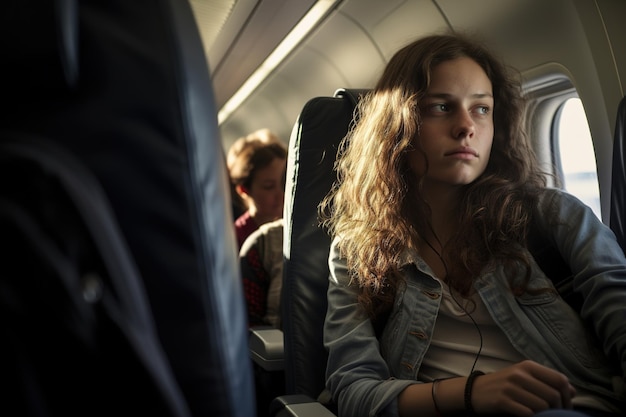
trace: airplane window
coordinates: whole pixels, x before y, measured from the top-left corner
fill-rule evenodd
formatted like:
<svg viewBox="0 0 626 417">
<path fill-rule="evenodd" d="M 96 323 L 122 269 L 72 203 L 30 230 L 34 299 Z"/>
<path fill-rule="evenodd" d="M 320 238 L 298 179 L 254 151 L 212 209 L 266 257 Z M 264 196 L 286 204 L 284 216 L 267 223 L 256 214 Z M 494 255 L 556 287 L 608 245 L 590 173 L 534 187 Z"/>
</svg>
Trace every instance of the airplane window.
<svg viewBox="0 0 626 417">
<path fill-rule="evenodd" d="M 600 199 L 595 156 L 591 135 L 583 105 L 579 98 L 570 98 L 564 102 L 557 115 L 556 132 L 556 141 L 558 148 L 556 155 L 560 155 L 560 161 L 556 161 L 560 167 L 563 188 L 577 197 L 591 208 L 597 216 L 601 219 Z"/>
</svg>

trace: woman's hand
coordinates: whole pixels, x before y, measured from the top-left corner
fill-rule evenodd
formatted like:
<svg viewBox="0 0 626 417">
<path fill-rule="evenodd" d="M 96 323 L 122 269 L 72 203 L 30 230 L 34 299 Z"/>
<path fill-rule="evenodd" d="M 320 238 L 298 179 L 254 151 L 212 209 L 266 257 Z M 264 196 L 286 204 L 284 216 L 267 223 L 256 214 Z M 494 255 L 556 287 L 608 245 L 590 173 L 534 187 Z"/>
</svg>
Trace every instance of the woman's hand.
<svg viewBox="0 0 626 417">
<path fill-rule="evenodd" d="M 576 392 L 566 376 L 559 372 L 532 361 L 527 360 L 495 372 L 477 377 L 474 382 L 472 392 L 472 404 L 477 414 L 486 414 L 496 412 L 504 412 L 516 416 L 529 417 L 540 411 L 552 408 L 572 409 L 572 400 Z"/>
</svg>

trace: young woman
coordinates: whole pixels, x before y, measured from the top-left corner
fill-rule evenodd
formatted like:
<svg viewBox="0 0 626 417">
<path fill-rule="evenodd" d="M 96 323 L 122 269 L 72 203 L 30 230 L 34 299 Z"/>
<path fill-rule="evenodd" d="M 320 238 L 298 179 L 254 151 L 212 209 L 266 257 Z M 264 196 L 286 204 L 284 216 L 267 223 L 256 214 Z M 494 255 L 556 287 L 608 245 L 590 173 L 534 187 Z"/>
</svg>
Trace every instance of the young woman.
<svg viewBox="0 0 626 417">
<path fill-rule="evenodd" d="M 243 245 L 245 239 L 261 225 L 274 220 L 281 218 L 283 212 L 287 151 L 285 146 L 273 136 L 260 135 L 267 130 L 262 130 L 238 140 L 229 151 L 228 160 L 229 173 L 234 190 L 245 206 L 245 210 L 235 221 L 235 227 L 239 248 Z"/>
<path fill-rule="evenodd" d="M 579 415 L 569 409 L 579 409 L 591 415 L 624 415 L 626 396 L 626 259 L 613 234 L 581 201 L 561 191 L 547 188 L 523 128 L 524 109 L 518 80 L 483 45 L 453 33 L 422 38 L 398 51 L 388 64 L 374 90 L 359 105 L 360 118 L 345 140 L 337 160 L 338 182 L 321 206 L 322 218 L 334 238 L 329 258 L 331 272 L 324 335 L 328 351 L 327 386 L 342 416 L 418 416 L 477 415 L 531 416 L 545 410 L 560 410 L 558 415 Z M 535 262 L 527 247 L 531 227 L 557 248 L 573 273 L 573 289 L 585 297 L 579 312 L 569 306 Z"/>
</svg>

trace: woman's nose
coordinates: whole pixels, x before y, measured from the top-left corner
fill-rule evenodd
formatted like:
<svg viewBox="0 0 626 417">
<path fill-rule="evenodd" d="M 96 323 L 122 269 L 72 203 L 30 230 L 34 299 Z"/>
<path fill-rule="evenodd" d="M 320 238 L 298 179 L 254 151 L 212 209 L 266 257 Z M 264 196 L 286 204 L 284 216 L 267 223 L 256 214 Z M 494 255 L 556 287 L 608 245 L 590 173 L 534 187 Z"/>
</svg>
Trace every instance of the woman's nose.
<svg viewBox="0 0 626 417">
<path fill-rule="evenodd" d="M 468 111 L 462 110 L 464 111 L 459 111 L 454 120 L 453 132 L 453 136 L 457 139 L 471 138 L 473 136 L 475 129 L 475 123 L 471 115 Z"/>
</svg>

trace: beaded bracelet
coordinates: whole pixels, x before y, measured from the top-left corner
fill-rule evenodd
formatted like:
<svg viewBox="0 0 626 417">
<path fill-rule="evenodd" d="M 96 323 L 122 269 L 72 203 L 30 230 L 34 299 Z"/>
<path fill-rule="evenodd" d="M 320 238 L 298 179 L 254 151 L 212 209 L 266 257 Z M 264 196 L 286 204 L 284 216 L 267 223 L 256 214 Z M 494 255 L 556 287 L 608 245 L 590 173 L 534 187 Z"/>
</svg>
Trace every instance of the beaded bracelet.
<svg viewBox="0 0 626 417">
<path fill-rule="evenodd" d="M 484 375 L 484 372 L 476 370 L 469 375 L 465 385 L 464 394 L 464 400 L 465 408 L 469 416 L 474 416 L 475 414 L 472 403 L 472 390 L 475 379 L 479 376 Z"/>
</svg>

